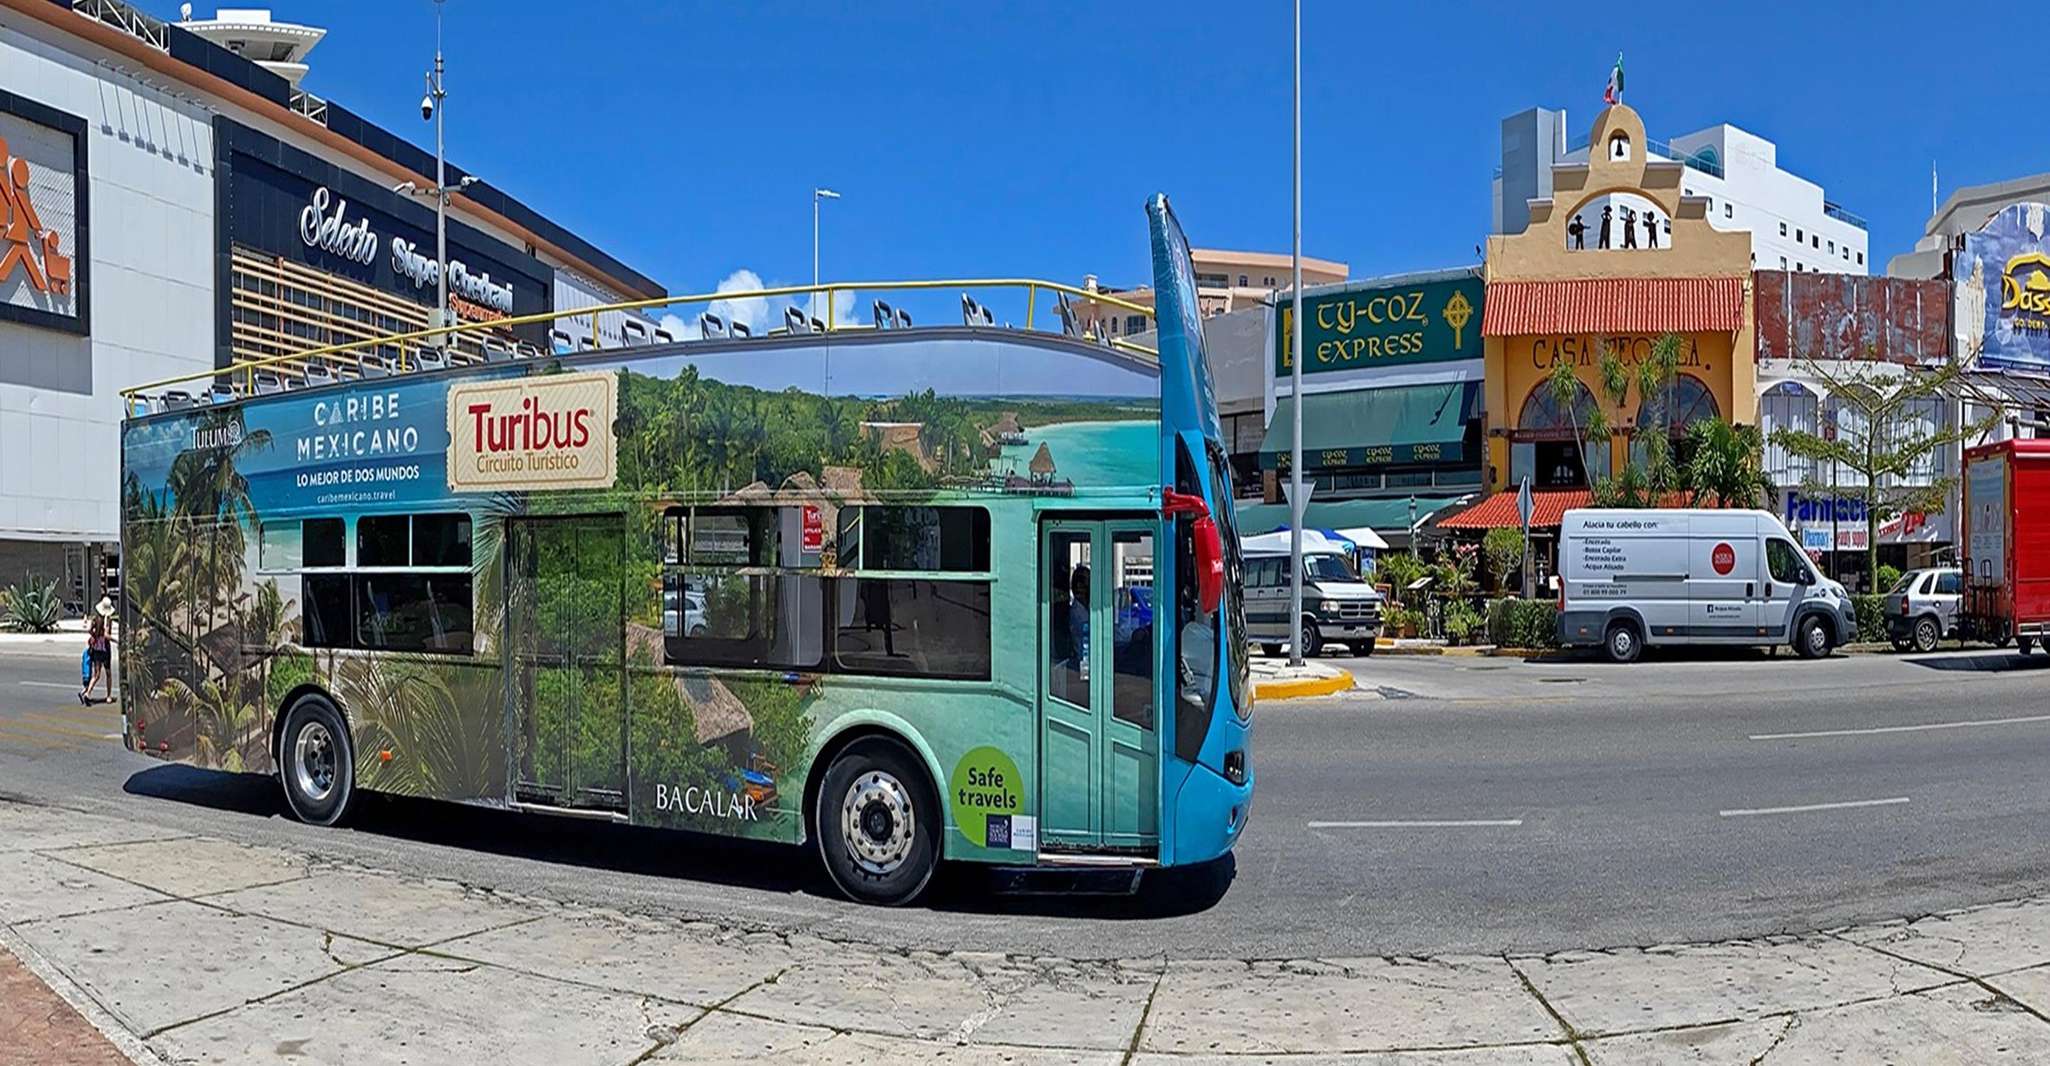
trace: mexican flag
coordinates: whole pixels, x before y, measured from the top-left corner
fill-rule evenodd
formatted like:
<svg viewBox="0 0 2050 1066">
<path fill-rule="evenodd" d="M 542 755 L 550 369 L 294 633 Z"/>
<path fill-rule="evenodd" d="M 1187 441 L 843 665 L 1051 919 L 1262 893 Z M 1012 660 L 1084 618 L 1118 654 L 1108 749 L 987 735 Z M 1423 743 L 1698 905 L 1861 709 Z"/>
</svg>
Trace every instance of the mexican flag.
<svg viewBox="0 0 2050 1066">
<path fill-rule="evenodd" d="M 1624 90 L 1624 78 L 1623 55 L 1619 52 L 1603 95 L 1605 103 L 1611 105 L 1619 104 Z"/>
</svg>

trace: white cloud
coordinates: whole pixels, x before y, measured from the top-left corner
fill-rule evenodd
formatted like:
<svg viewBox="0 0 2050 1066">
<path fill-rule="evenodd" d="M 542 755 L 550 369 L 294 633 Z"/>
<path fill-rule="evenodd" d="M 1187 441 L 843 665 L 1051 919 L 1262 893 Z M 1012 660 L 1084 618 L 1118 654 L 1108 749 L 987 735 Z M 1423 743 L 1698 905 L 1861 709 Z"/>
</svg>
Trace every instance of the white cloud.
<svg viewBox="0 0 2050 1066">
<path fill-rule="evenodd" d="M 781 325 L 780 309 L 772 315 L 768 299 L 763 297 L 742 297 L 712 300 L 709 305 L 683 308 L 684 314 L 667 313 L 662 316 L 661 326 L 679 340 L 694 340 L 701 336 L 698 321 L 700 312 L 708 312 L 731 324 L 737 322 L 745 325 L 758 337 L 772 325 Z M 721 280 L 714 291 L 722 293 L 755 291 L 767 287 L 760 276 L 752 270 L 742 268 L 734 271 Z"/>
<path fill-rule="evenodd" d="M 709 303 L 664 314 L 660 320 L 661 327 L 680 340 L 695 340 L 701 337 L 698 321 L 700 312 L 708 312 L 728 322 L 745 324 L 756 337 L 783 326 L 785 308 L 793 306 L 809 309 L 814 317 L 824 320 L 827 301 L 822 293 L 814 301 L 803 294 L 775 298 L 753 297 L 718 299 Z M 869 321 L 869 307 L 858 292 L 838 289 L 833 296 L 833 320 L 836 327 Z M 719 293 L 753 291 L 769 287 L 757 273 L 747 268 L 733 270 L 714 289 Z"/>
</svg>

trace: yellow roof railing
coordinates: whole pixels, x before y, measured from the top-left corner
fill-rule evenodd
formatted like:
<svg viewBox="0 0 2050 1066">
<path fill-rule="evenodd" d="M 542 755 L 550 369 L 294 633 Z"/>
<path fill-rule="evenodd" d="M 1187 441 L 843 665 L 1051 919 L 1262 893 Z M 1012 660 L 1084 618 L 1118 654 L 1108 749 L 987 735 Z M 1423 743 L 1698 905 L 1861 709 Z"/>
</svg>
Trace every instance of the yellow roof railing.
<svg viewBox="0 0 2050 1066">
<path fill-rule="evenodd" d="M 833 323 L 836 297 L 843 294 L 951 289 L 1026 289 L 1025 330 L 1034 330 L 1037 299 L 1041 290 L 1092 304 L 1152 316 L 1155 310 L 1143 304 L 1053 281 L 1021 278 L 962 279 L 827 283 L 661 297 L 552 311 L 425 329 L 351 341 L 236 363 L 230 366 L 188 373 L 121 389 L 131 412 L 135 397 L 185 384 L 226 382 L 240 396 L 254 395 L 257 376 L 264 371 L 301 374 L 309 360 L 336 358 L 345 367 L 352 361 L 360 373 L 366 351 L 395 346 L 399 351 L 399 374 L 412 369 L 406 358 L 406 345 L 448 335 L 591 317 L 595 342 L 599 314 L 649 310 L 726 300 L 824 294 L 827 313 L 823 327 L 828 333 L 837 331 Z M 1118 349 L 1157 358 L 1158 351 L 1120 339 L 1098 336 L 1092 338 Z M 622 351 L 646 345 L 632 345 L 612 350 Z"/>
</svg>

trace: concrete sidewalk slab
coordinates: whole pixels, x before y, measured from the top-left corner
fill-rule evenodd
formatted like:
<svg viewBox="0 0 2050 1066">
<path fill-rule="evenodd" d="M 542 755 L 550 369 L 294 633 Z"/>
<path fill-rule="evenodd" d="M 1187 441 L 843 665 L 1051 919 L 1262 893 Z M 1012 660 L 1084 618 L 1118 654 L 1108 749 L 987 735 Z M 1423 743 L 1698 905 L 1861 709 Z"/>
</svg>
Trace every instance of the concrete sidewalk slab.
<svg viewBox="0 0 2050 1066">
<path fill-rule="evenodd" d="M 240 1007 L 248 1002 L 394 954 L 389 949 L 325 932 L 227 912 L 196 903 L 175 901 L 123 910 L 13 925 L 14 929 L 135 1032 L 146 1037 L 164 1027 Z"/>
<path fill-rule="evenodd" d="M 2050 1018 L 2050 963 L 1984 978 L 1984 983 L 2045 1018 Z"/>
<path fill-rule="evenodd" d="M 1976 985 L 1960 984 L 1924 993 L 1716 1027 L 1632 1035 L 1582 1043 L 1594 1066 L 1633 1066 L 1644 1063 L 1770 1063 L 1774 1066 L 1840 1066 L 1847 1063 L 1912 1063 L 1916 1066 L 1979 1066 L 1990 1063 L 2034 1064 L 2050 1061 L 2050 1027 L 2026 1012 L 2005 1007 Z"/>
<path fill-rule="evenodd" d="M 1825 936 L 1807 937 L 1564 954 L 1537 959 L 1517 959 L 1515 963 L 1546 1001 L 1584 1036 L 1754 1019 L 1777 1013 L 1815 1010 L 1924 990 L 1955 982 L 1958 978 Z"/>
<path fill-rule="evenodd" d="M 1561 1028 L 1527 992 L 1507 962 L 1499 957 L 1452 957 L 1426 960 L 1359 959 L 1276 962 L 1170 962 L 1155 997 L 1140 1051 L 1186 1054 L 1314 1054 L 1546 1042 L 1564 1039 Z"/>
<path fill-rule="evenodd" d="M 725 1001 L 790 967 L 796 959 L 777 935 L 733 933 L 700 923 L 685 924 L 567 911 L 530 922 L 453 940 L 439 946 L 436 952 L 598 988 L 653 993 L 675 1001 L 707 1006 Z"/>
<path fill-rule="evenodd" d="M 1569 1045 L 1518 1045 L 1509 1047 L 1370 1052 L 1346 1054 L 1277 1055 L 1168 1055 L 1141 1053 L 1131 1058 L 1129 1066 L 1582 1066 L 1582 1062 Z"/>
<path fill-rule="evenodd" d="M 167 895 L 42 855 L 26 852 L 0 853 L 0 913 L 17 923 L 168 900 Z"/>
<path fill-rule="evenodd" d="M 206 838 L 185 839 L 71 848 L 54 853 L 62 861 L 146 886 L 177 897 L 196 897 L 304 877 L 308 867 L 306 858 L 271 849 L 250 847 Z"/>
<path fill-rule="evenodd" d="M 0 800 L 0 852 L 9 852 L 182 838 L 184 834 L 169 833 L 154 827 L 96 815 Z"/>
<path fill-rule="evenodd" d="M 471 1063 L 495 1066 L 563 1066 L 570 1063 L 627 1063 L 653 1049 L 702 1014 L 700 1010 L 652 998 L 588 989 L 506 970 L 409 955 L 371 965 L 163 1034 L 155 1043 L 174 1060 L 207 1063 L 269 1062 L 281 1059 L 346 1066 Z"/>
<path fill-rule="evenodd" d="M 916 1066 L 980 1066 L 997 1062 L 1009 1066 L 1118 1066 L 1124 1060 L 1122 1052 L 1008 1047 L 894 1039 L 815 1026 L 804 1026 L 727 1014 L 715 1014 L 687 1028 L 676 1041 L 648 1059 L 653 1063 L 684 1063 L 693 1066 L 737 1066 L 741 1064 L 772 1064 L 776 1066 L 871 1066 L 882 1063 Z"/>
<path fill-rule="evenodd" d="M 1089 975 L 1057 979 L 1033 963 L 996 956 L 942 955 L 916 952 L 904 956 L 843 947 L 828 957 L 808 960 L 728 1003 L 731 1010 L 779 1021 L 924 1040 L 1007 1042 L 1033 1046 L 1119 1050 L 1127 1046 L 1143 1012 L 1154 981 L 1150 976 L 1125 977 L 1102 965 L 1087 966 Z"/>
<path fill-rule="evenodd" d="M 1844 939 L 1955 972 L 1982 977 L 2043 963 L 2050 944 L 2050 901 L 2027 901 L 1979 908 L 1957 914 L 1928 916 L 1911 921 L 1886 923 L 1843 932 Z"/>
<path fill-rule="evenodd" d="M 445 882 L 427 882 L 356 870 L 320 868 L 317 873 L 285 882 L 208 895 L 207 903 L 232 910 L 300 924 L 310 924 L 369 941 L 405 947 L 417 947 L 449 940 L 540 917 L 545 912 L 507 902 Z"/>
</svg>

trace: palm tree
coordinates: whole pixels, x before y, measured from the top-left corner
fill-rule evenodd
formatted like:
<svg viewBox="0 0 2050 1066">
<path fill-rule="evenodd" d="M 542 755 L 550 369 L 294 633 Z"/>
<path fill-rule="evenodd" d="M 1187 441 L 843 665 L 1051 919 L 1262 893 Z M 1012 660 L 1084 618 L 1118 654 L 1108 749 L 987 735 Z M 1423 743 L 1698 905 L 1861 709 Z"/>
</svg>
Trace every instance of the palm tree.
<svg viewBox="0 0 2050 1066">
<path fill-rule="evenodd" d="M 1684 472 L 1684 484 L 1698 506 L 1742 507 L 1762 507 L 1776 490 L 1762 463 L 1763 439 L 1756 426 L 1733 426 L 1716 417 L 1696 422 L 1688 429 L 1688 438 L 1693 454 Z"/>
</svg>

